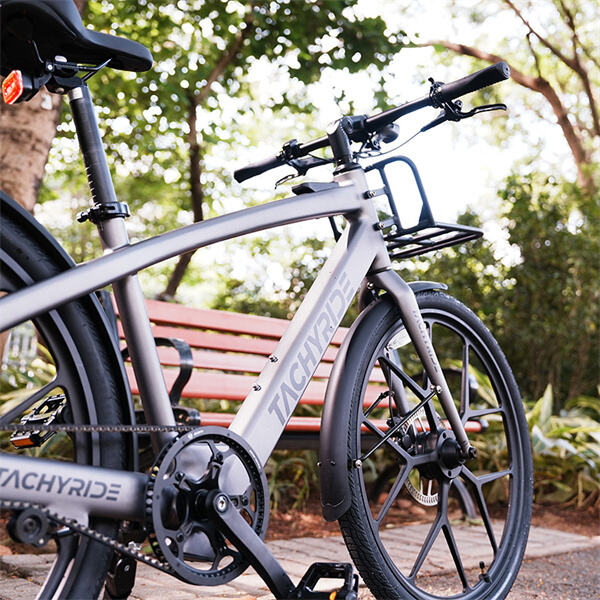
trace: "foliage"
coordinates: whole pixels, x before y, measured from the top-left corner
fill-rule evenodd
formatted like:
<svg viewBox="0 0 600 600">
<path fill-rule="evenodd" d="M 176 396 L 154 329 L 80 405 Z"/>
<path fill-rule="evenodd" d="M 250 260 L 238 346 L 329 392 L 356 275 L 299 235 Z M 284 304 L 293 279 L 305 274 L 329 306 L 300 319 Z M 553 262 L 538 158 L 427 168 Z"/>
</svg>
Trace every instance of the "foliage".
<svg viewBox="0 0 600 600">
<path fill-rule="evenodd" d="M 565 181 L 535 172 L 525 176 L 511 175 L 499 193 L 504 205 L 504 221 L 516 258 L 508 262 L 494 245 L 484 240 L 452 248 L 418 259 L 413 264 L 401 263 L 401 274 L 408 279 L 424 279 L 448 283 L 451 293 L 475 311 L 491 329 L 507 356 L 526 399 L 538 398 L 549 382 L 555 390 L 555 408 L 561 408 L 571 399 L 580 395 L 595 395 L 600 381 L 600 334 L 600 292 L 597 285 L 600 280 L 600 231 L 599 206 L 596 200 L 581 195 L 578 187 Z M 478 219 L 468 211 L 457 219 L 460 223 L 479 226 Z"/>
<path fill-rule="evenodd" d="M 582 394 L 595 395 L 600 378 L 598 358 L 600 354 L 599 310 L 600 292 L 597 285 L 600 280 L 600 223 L 597 202 L 582 202 L 577 186 L 537 174 L 521 177 L 510 177 L 500 195 L 507 203 L 509 242 L 518 246 L 521 261 L 507 269 L 506 278 L 511 286 L 502 307 L 502 340 L 510 344 L 511 360 L 527 398 L 538 398 L 549 382 L 558 396 L 557 406 L 562 406 L 571 399 Z"/>
<path fill-rule="evenodd" d="M 230 195 L 231 174 L 215 163 L 213 152 L 221 156 L 248 144 L 249 137 L 276 138 L 275 143 L 282 143 L 288 127 L 271 127 L 274 112 L 289 117 L 297 111 L 311 111 L 313 107 L 307 101 L 303 86 L 338 68 L 350 73 L 367 69 L 376 73 L 400 48 L 398 36 L 388 30 L 382 17 L 360 17 L 356 11 L 356 1 L 333 0 L 324 3 L 307 0 L 287 1 L 184 0 L 173 4 L 141 0 L 120 3 L 90 0 L 84 20 L 88 26 L 137 41 L 150 48 L 155 60 L 154 68 L 145 73 L 125 73 L 107 69 L 90 81 L 90 89 L 99 107 L 108 157 L 116 177 L 117 195 L 135 210 L 144 209 L 146 234 L 157 233 L 155 223 L 168 228 L 214 215 L 219 203 Z M 84 197 L 85 181 L 73 148 L 66 150 L 61 146 L 61 152 L 53 151 L 49 173 L 58 174 L 62 189 L 66 180 Z M 59 130 L 68 137 L 75 134 L 69 113 L 65 111 Z M 160 207 L 160 220 L 155 219 L 149 204 Z M 274 81 L 274 85 L 264 85 L 264 79 Z M 171 297 L 178 284 L 168 292 Z"/>
<path fill-rule="evenodd" d="M 566 408 L 557 415 L 553 413 L 553 389 L 549 385 L 543 395 L 527 414 L 533 447 L 535 478 L 534 482 L 535 502 L 542 503 L 574 504 L 578 507 L 594 505 L 600 506 L 600 408 L 596 400 L 585 396 L 573 398 Z"/>
<path fill-rule="evenodd" d="M 317 452 L 310 450 L 302 451 L 275 451 L 271 456 L 265 470 L 268 478 L 271 498 L 273 508 L 277 508 L 280 503 L 285 500 L 286 506 L 290 505 L 294 508 L 303 506 L 318 487 L 319 482 L 317 468 Z"/>
</svg>

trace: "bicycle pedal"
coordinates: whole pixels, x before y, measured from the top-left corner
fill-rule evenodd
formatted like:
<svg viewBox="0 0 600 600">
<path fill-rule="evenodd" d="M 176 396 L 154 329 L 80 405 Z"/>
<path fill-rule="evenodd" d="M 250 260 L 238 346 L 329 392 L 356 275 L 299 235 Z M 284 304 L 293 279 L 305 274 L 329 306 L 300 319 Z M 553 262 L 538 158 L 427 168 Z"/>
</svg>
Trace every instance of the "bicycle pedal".
<svg viewBox="0 0 600 600">
<path fill-rule="evenodd" d="M 353 566 L 349 563 L 332 563 L 318 562 L 312 564 L 302 578 L 290 598 L 318 600 L 356 600 L 358 596 L 358 575 L 354 573 Z M 317 591 L 314 589 L 321 579 L 341 579 L 345 582 L 340 589 L 329 591 Z"/>
<path fill-rule="evenodd" d="M 14 447 L 18 449 L 35 447 L 39 447 L 57 433 L 50 431 L 44 431 L 44 426 L 59 422 L 59 418 L 63 409 L 66 405 L 66 396 L 63 394 L 57 394 L 46 398 L 29 413 L 21 418 L 20 424 L 30 426 L 39 426 L 39 430 L 29 431 L 16 431 L 10 436 L 10 441 Z"/>
</svg>

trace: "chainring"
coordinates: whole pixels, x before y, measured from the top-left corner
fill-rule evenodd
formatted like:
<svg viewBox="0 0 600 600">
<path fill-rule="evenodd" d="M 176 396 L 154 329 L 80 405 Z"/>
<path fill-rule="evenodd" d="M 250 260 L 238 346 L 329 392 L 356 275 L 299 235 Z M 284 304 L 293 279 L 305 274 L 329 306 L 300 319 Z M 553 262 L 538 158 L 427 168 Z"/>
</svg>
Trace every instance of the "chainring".
<svg viewBox="0 0 600 600">
<path fill-rule="evenodd" d="M 180 580 L 197 585 L 219 585 L 227 583 L 242 573 L 249 565 L 246 559 L 223 535 L 204 507 L 207 494 L 212 490 L 220 490 L 228 495 L 232 503 L 261 538 L 265 535 L 268 523 L 269 494 L 264 470 L 252 450 L 242 438 L 225 428 L 209 426 L 197 429 L 177 438 L 163 449 L 151 470 L 146 492 L 146 523 L 152 548 L 159 560 L 166 561 Z M 237 489 L 224 489 L 225 479 L 236 482 Z M 234 472 L 234 477 L 224 475 Z"/>
</svg>

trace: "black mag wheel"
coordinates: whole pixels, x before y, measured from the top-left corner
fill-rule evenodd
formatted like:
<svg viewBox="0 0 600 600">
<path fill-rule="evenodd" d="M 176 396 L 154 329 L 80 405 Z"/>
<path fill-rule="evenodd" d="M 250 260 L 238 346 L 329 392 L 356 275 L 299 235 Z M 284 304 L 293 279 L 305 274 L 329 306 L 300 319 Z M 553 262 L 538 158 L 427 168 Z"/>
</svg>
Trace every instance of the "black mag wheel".
<svg viewBox="0 0 600 600">
<path fill-rule="evenodd" d="M 111 358 L 102 342 L 105 338 L 99 332 L 98 318 L 90 308 L 90 298 L 85 298 L 11 329 L 4 356 L 0 408 L 0 463 L 6 452 L 121 469 L 127 466 L 126 440 L 123 434 L 107 433 L 58 433 L 30 449 L 16 449 L 10 439 L 11 433 L 1 431 L 3 425 L 20 422 L 22 417 L 38 407 L 49 411 L 60 408 L 59 422 L 78 424 L 117 424 L 123 422 L 117 398 L 121 390 L 110 371 Z M 96 598 L 100 593 L 108 568 L 112 550 L 104 545 L 65 531 L 56 536 L 56 557 L 38 598 Z M 0 295 L 8 294 L 37 280 L 45 279 L 65 268 L 49 255 L 47 244 L 42 240 L 37 240 L 22 227 L 12 203 L 1 198 L 0 273 Z M 118 522 L 101 519 L 91 519 L 89 526 L 114 538 L 118 530 Z"/>
<path fill-rule="evenodd" d="M 456 442 L 435 395 L 407 420 L 401 405 L 413 407 L 433 392 L 392 300 L 385 296 L 379 299 L 356 331 L 359 341 L 348 355 L 346 369 L 353 383 L 348 447 L 349 482 L 352 501 L 350 509 L 340 518 L 340 527 L 355 564 L 372 593 L 380 600 L 448 598 L 473 599 L 504 599 L 517 575 L 527 541 L 532 503 L 532 462 L 526 421 L 518 389 L 502 351 L 482 322 L 468 309 L 452 297 L 439 292 L 417 293 L 418 304 L 471 443 L 478 449 L 478 459 L 465 461 L 459 455 Z M 465 521 L 459 501 L 461 495 L 477 513 Z M 394 435 L 383 441 L 386 432 L 395 427 Z M 410 391 L 412 381 L 424 391 Z M 476 563 L 472 564 L 475 547 Z"/>
</svg>

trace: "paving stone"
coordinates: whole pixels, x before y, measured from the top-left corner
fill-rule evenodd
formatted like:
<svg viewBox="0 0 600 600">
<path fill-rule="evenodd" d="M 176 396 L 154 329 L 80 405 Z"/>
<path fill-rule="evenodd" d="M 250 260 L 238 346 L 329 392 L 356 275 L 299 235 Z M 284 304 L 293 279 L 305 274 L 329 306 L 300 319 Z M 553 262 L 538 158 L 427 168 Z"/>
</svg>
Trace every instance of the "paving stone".
<svg viewBox="0 0 600 600">
<path fill-rule="evenodd" d="M 138 565 L 138 575 L 131 600 L 188 600 L 202 598 L 221 600 L 272 600 L 266 585 L 252 568 L 228 585 L 205 588 L 189 585 L 144 565 Z M 268 544 L 271 550 L 296 584 L 310 564 L 317 561 L 349 561 L 349 556 L 340 536 L 324 538 L 298 538 L 291 540 L 279 540 Z M 54 558 L 51 554 L 38 555 L 0 555 L 0 600 L 29 600 L 35 597 L 40 588 L 35 582 L 41 583 Z M 600 546 L 600 536 L 588 537 L 536 527 L 531 530 L 526 556 L 534 558 Z M 429 529 L 429 525 L 413 525 L 400 528 L 384 530 L 381 535 L 388 545 L 389 553 L 405 568 L 411 568 Z M 489 545 L 484 527 L 456 524 L 451 526 L 465 566 L 477 566 Z M 452 560 L 444 537 L 441 533 L 432 548 L 431 555 L 422 567 L 422 573 L 440 574 L 454 571 Z M 372 598 L 362 588 L 359 598 Z M 501 527 L 494 523 L 497 539 L 501 534 Z"/>
<path fill-rule="evenodd" d="M 36 597 L 40 590 L 40 586 L 25 579 L 15 578 L 10 577 L 5 579 L 0 580 L 0 600 L 30 600 Z"/>
</svg>

